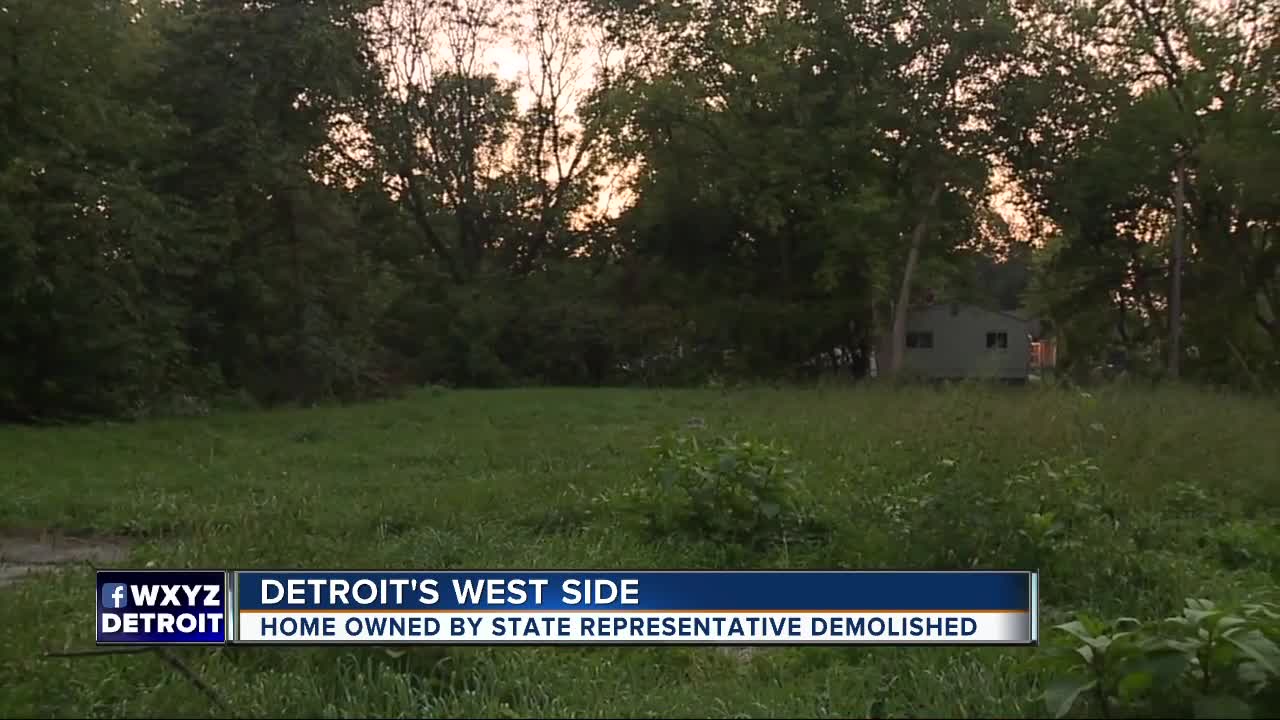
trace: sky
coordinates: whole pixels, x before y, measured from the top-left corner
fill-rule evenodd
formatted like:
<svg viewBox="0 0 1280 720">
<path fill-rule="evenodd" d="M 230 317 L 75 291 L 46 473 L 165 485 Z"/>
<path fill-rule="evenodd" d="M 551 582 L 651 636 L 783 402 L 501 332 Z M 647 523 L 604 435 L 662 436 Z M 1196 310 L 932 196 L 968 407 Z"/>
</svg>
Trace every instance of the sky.
<svg viewBox="0 0 1280 720">
<path fill-rule="evenodd" d="M 391 23 L 409 30 L 384 34 L 382 58 L 396 83 L 407 77 L 421 78 L 446 68 L 464 66 L 474 73 L 491 72 L 502 80 L 516 84 L 517 103 L 525 110 L 535 103 L 537 89 L 560 88 L 557 113 L 566 129 L 580 129 L 573 112 L 577 103 L 591 88 L 593 77 L 602 64 L 604 41 L 603 29 L 590 25 L 581 14 L 575 16 L 570 3 L 554 0 L 456 0 L 456 10 L 446 14 L 434 9 L 430 0 L 385 0 L 374 16 L 375 26 Z M 614 216 L 626 205 L 626 196 L 618 171 L 603 176 L 593 215 Z M 459 17 L 484 18 L 484 25 L 497 26 L 475 32 L 455 20 Z M 562 152 L 562 167 L 570 166 L 574 151 L 572 147 Z M 558 176 L 553 166 L 548 179 L 554 182 Z M 540 9 L 543 31 L 536 31 Z M 473 43 L 459 42 L 459 38 L 470 38 Z"/>
<path fill-rule="evenodd" d="M 457 0 L 461 13 L 491 18 L 503 27 L 482 33 L 473 51 L 478 70 L 484 69 L 519 86 L 518 103 L 527 108 L 533 101 L 533 88 L 541 79 L 538 57 L 537 35 L 534 31 L 533 8 L 559 7 L 557 0 L 521 0 L 515 3 L 523 12 L 512 12 L 510 0 Z M 591 79 L 600 66 L 602 35 L 598 28 L 589 27 L 584 20 L 553 12 L 551 18 L 562 42 L 554 56 L 553 64 L 576 75 L 564 111 L 571 124 L 573 100 L 590 89 Z M 420 34 L 436 36 L 433 53 L 435 63 L 458 61 L 459 54 L 450 50 L 450 27 L 441 25 L 440 16 L 427 17 L 425 0 L 388 0 L 385 4 L 392 16 L 401 19 L 416 14 L 417 19 L 408 25 L 423 29 Z M 1042 233 L 1018 208 L 1018 191 L 1006 174 L 998 172 L 993 179 L 994 190 L 989 199 L 990 206 L 1005 219 L 1017 239 L 1036 242 Z M 603 180 L 604 187 L 597 199 L 595 211 L 604 216 L 616 215 L 629 202 L 619 173 L 612 173 Z M 565 40 L 579 42 L 581 47 L 564 53 Z"/>
<path fill-rule="evenodd" d="M 997 169 L 993 179 L 993 191 L 988 200 L 991 206 L 1008 224 L 1010 231 L 1016 239 L 1038 244 L 1045 228 L 1038 228 L 1020 209 L 1022 196 L 1007 173 Z M 527 73 L 529 63 L 527 49 L 505 37 L 497 37 L 487 52 L 487 61 L 491 70 L 504 79 L 520 81 Z M 613 187 L 607 187 L 598 200 L 598 209 L 606 214 L 611 215 L 622 209 L 631 198 L 629 194 L 621 191 L 622 177 L 610 177 Z M 599 69 L 600 51 L 598 47 L 586 48 L 576 60 L 583 65 L 583 75 L 589 77 Z"/>
</svg>

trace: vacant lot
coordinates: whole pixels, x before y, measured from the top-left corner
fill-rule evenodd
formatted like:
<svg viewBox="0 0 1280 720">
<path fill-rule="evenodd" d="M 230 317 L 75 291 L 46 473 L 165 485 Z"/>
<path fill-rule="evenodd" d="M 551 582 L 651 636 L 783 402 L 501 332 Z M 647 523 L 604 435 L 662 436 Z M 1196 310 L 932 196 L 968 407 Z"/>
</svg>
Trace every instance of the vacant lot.
<svg viewBox="0 0 1280 720">
<path fill-rule="evenodd" d="M 126 566 L 186 567 L 593 568 L 660 567 L 1040 567 L 1047 623 L 1062 622 L 1075 611 L 1153 619 L 1178 612 L 1187 596 L 1228 602 L 1263 595 L 1276 585 L 1280 556 L 1275 520 L 1280 502 L 1280 411 L 1274 403 L 1191 391 L 937 388 L 900 390 L 835 388 L 678 391 L 603 390 L 423 391 L 403 400 L 365 405 L 56 429 L 0 428 L 0 537 L 99 536 L 128 545 Z M 896 648 L 770 649 L 751 654 L 710 649 L 416 648 L 396 657 L 377 648 L 347 649 L 190 649 L 179 653 L 244 716 L 845 716 L 1025 716 L 1041 714 L 1042 672 L 1024 666 L 1035 650 Z M 0 585 L 0 716 L 210 715 L 216 711 L 191 683 L 152 655 L 67 659 L 44 658 L 43 652 L 93 646 L 91 571 L 82 564 Z M 760 549 L 728 548 L 678 534 L 657 537 L 635 521 L 631 492 L 654 460 L 653 440 L 670 433 L 773 441 L 792 450 L 791 466 L 805 481 L 798 502 L 820 530 Z"/>
</svg>

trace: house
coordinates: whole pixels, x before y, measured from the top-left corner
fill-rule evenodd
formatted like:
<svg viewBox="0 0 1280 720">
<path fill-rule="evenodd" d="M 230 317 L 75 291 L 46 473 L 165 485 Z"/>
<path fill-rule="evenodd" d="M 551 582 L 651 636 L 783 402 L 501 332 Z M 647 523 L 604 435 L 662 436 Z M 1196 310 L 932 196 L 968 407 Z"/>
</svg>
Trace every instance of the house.
<svg viewBox="0 0 1280 720">
<path fill-rule="evenodd" d="M 907 313 L 906 346 L 902 369 L 904 373 L 939 379 L 983 378 L 1010 381 L 1027 381 L 1033 370 L 1034 360 L 1043 361 L 1051 354 L 1051 348 L 1037 350 L 1038 355 L 1033 357 L 1033 339 L 1038 333 L 1038 323 L 1010 312 L 990 310 L 976 306 L 957 303 L 942 303 L 913 308 Z M 887 350 L 880 350 L 879 357 L 889 358 Z"/>
<path fill-rule="evenodd" d="M 1053 339 L 1042 337 L 1031 342 L 1031 368 L 1033 372 L 1042 372 L 1051 371 L 1056 367 L 1057 355 L 1057 346 Z"/>
</svg>

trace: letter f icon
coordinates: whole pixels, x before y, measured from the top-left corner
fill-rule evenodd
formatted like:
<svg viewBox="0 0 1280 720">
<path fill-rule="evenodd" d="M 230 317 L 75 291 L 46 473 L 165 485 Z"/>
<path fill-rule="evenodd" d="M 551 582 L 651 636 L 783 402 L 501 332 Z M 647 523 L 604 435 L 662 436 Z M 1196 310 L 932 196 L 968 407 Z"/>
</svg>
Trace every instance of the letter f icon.
<svg viewBox="0 0 1280 720">
<path fill-rule="evenodd" d="M 102 607 L 109 609 L 116 609 L 128 606 L 127 593 L 127 586 L 122 583 L 105 583 L 102 588 L 101 595 Z"/>
</svg>

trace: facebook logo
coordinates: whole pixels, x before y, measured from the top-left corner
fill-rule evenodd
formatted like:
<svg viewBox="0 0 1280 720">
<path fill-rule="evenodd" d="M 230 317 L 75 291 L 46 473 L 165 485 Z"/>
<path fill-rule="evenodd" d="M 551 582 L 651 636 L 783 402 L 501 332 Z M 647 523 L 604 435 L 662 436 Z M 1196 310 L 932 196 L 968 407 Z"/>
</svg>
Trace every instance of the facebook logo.
<svg viewBox="0 0 1280 720">
<path fill-rule="evenodd" d="M 101 606 L 105 609 L 114 609 L 123 608 L 128 606 L 128 586 L 123 583 L 103 583 L 101 590 Z"/>
<path fill-rule="evenodd" d="M 224 617 L 227 610 L 225 600 L 227 574 L 223 571 L 191 570 L 98 570 L 96 580 L 96 641 L 98 645 L 127 644 L 222 644 L 228 640 Z"/>
</svg>

